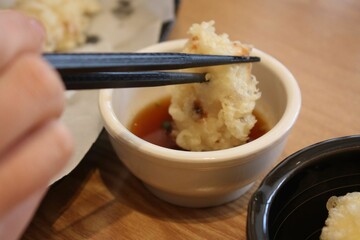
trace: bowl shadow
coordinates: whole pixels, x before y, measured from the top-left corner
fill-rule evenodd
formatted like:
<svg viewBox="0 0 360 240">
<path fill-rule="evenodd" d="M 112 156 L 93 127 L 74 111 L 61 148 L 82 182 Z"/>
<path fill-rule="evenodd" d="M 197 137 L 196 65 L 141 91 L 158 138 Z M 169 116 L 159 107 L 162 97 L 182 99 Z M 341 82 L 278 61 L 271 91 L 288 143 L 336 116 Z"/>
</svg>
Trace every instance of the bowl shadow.
<svg viewBox="0 0 360 240">
<path fill-rule="evenodd" d="M 139 179 L 132 174 L 115 154 L 114 150 L 111 150 L 112 156 L 107 162 L 99 166 L 99 171 L 104 184 L 116 199 L 135 211 L 141 212 L 152 217 L 168 221 L 179 222 L 198 222 L 205 223 L 233 217 L 233 216 L 241 214 L 246 214 L 247 204 L 249 197 L 247 193 L 236 200 L 227 204 L 213 207 L 201 208 L 190 208 L 174 205 L 158 198 L 149 191 Z M 250 192 L 256 189 L 254 185 L 249 191 Z M 110 145 L 110 141 L 107 139 L 108 144 Z M 124 176 L 120 180 L 119 176 Z"/>
</svg>

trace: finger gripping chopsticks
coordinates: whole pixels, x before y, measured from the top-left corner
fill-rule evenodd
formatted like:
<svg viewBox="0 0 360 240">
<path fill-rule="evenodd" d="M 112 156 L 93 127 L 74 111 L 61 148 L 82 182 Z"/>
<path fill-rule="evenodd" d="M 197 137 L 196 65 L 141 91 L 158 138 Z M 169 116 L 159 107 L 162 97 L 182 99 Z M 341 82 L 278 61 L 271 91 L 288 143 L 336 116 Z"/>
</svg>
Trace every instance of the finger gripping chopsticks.
<svg viewBox="0 0 360 240">
<path fill-rule="evenodd" d="M 59 71 L 67 89 L 83 89 L 106 88 L 129 87 L 140 87 L 199 82 L 206 81 L 204 72 L 199 74 L 195 73 L 163 72 L 147 72 L 145 71 L 169 70 L 210 66 L 239 63 L 243 63 L 256 62 L 260 61 L 260 57 L 244 56 L 206 55 L 196 54 L 173 53 L 65 53 L 61 54 L 44 54 L 44 58 Z"/>
</svg>

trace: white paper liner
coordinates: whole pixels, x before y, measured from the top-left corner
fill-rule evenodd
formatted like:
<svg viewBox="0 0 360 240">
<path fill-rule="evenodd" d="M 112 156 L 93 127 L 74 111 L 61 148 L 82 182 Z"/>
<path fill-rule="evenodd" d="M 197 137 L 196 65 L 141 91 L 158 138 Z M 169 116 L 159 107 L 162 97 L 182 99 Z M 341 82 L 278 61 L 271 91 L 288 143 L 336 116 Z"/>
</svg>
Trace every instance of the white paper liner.
<svg viewBox="0 0 360 240">
<path fill-rule="evenodd" d="M 174 20 L 174 0 L 101 0 L 102 7 L 102 11 L 92 19 L 88 34 L 99 39 L 97 43 L 88 43 L 74 50 L 74 52 L 132 52 L 158 42 L 163 22 Z M 75 153 L 65 167 L 50 183 L 51 184 L 65 176 L 73 170 L 80 162 L 88 151 L 99 135 L 103 127 L 101 117 L 98 108 L 98 90 L 82 90 L 78 91 L 66 91 L 67 104 L 65 111 L 61 118 L 73 134 L 75 142 Z M 0 8 L 11 7 L 15 0 L 0 0 Z"/>
</svg>

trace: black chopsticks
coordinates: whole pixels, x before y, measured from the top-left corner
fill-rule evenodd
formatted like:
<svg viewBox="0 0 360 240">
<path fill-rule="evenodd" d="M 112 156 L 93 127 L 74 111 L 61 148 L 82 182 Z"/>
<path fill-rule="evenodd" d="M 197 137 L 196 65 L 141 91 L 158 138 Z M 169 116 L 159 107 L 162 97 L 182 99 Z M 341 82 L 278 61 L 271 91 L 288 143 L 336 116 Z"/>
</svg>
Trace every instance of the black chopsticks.
<svg viewBox="0 0 360 240">
<path fill-rule="evenodd" d="M 61 73 L 66 89 L 71 90 L 89 89 L 112 88 L 146 87 L 179 84 L 192 83 L 196 82 L 199 83 L 207 81 L 205 77 L 206 73 L 193 73 L 171 72 L 95 72 L 93 73 L 85 73 L 77 74 L 65 73 Z"/>
<path fill-rule="evenodd" d="M 259 57 L 212 55 L 191 54 L 179 53 L 62 53 L 60 54 L 44 54 L 44 58 L 59 72 L 64 82 L 67 89 L 86 89 L 109 88 L 140 87 L 154 86 L 187 83 L 202 82 L 206 81 L 204 73 L 159 72 L 154 72 L 154 70 L 169 70 L 210 66 L 239 63 L 243 63 L 256 62 L 261 61 Z"/>
</svg>

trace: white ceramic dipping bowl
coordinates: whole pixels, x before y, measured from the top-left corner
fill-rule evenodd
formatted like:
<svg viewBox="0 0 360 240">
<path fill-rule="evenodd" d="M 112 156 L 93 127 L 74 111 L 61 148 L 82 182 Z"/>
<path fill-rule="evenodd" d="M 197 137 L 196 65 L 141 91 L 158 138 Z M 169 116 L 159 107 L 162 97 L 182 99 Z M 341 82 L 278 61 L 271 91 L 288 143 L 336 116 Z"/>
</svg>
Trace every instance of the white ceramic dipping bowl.
<svg viewBox="0 0 360 240">
<path fill-rule="evenodd" d="M 240 146 L 223 150 L 200 152 L 193 152 L 169 149 L 152 144 L 132 134 L 127 128 L 134 117 L 140 110 L 159 99 L 170 95 L 166 87 L 133 88 L 121 89 L 109 89 L 101 90 L 99 100 L 101 114 L 103 118 L 105 127 L 110 136 L 111 142 L 116 153 L 125 166 L 138 178 L 142 181 L 149 190 L 158 197 L 173 204 L 190 207 L 207 207 L 223 204 L 233 200 L 244 194 L 263 173 L 268 170 L 280 156 L 283 150 L 287 137 L 297 118 L 301 105 L 301 94 L 296 80 L 286 67 L 274 58 L 261 51 L 254 49 L 252 55 L 261 57 L 261 62 L 253 64 L 253 73 L 259 81 L 258 87 L 262 93 L 261 99 L 257 103 L 256 108 L 271 127 L 271 130 L 259 138 L 255 140 Z M 176 40 L 153 45 L 141 51 L 148 52 L 175 52 L 180 51 L 186 40 Z"/>
</svg>

